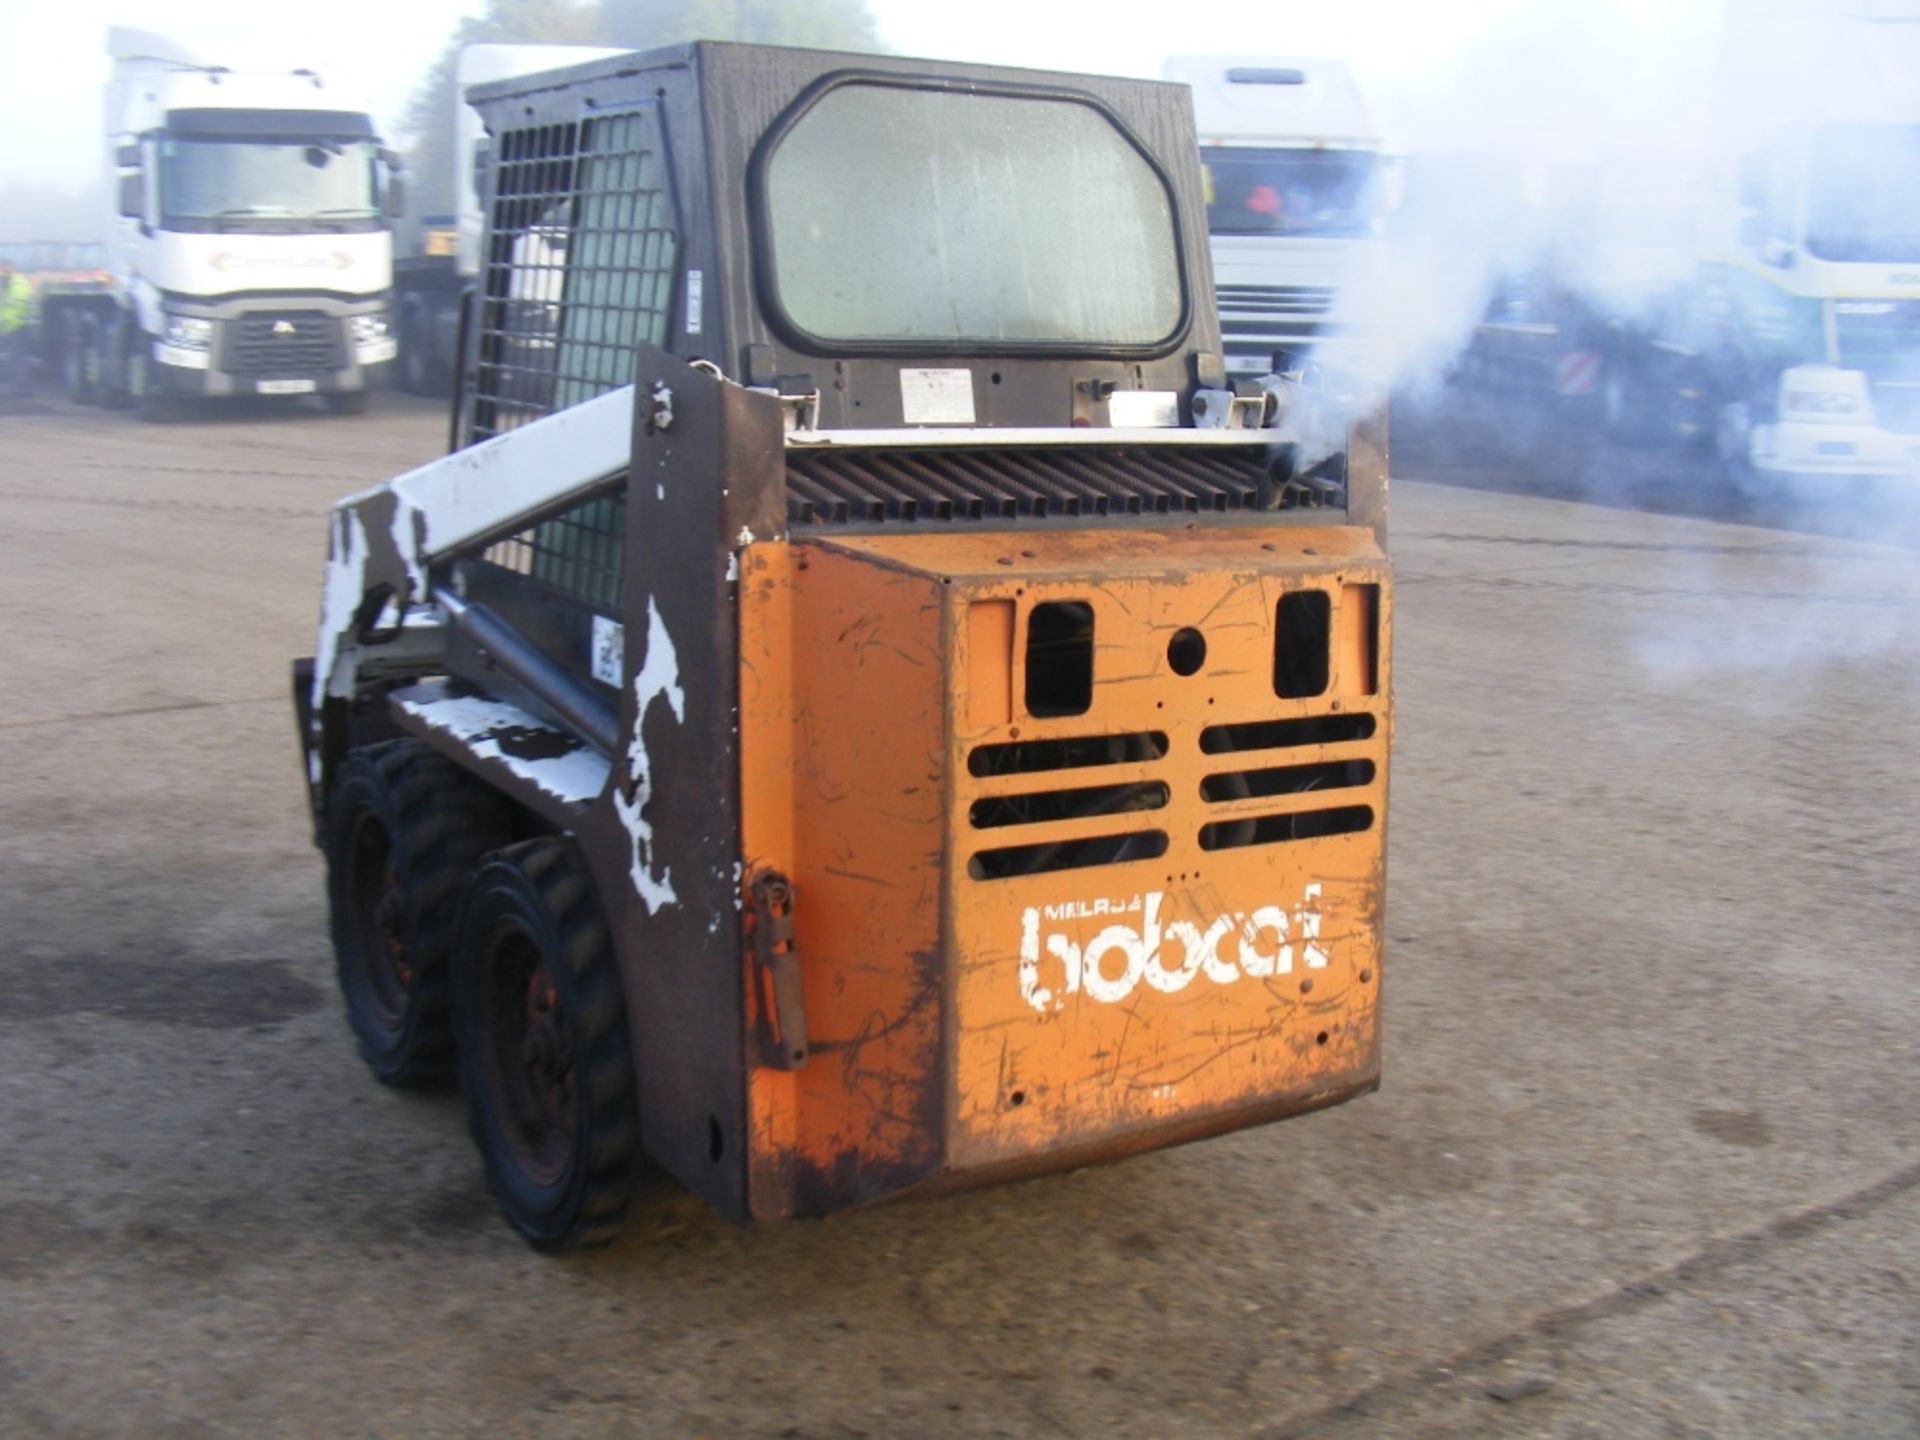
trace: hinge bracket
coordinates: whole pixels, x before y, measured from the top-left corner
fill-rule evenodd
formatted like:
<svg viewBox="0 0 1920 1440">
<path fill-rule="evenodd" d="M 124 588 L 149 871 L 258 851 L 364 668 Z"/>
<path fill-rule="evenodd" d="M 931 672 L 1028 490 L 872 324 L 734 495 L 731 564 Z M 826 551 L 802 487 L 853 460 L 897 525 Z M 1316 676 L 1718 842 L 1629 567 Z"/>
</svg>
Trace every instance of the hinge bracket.
<svg viewBox="0 0 1920 1440">
<path fill-rule="evenodd" d="M 750 943 L 756 983 L 755 988 L 762 1000 L 760 1031 L 764 1063 L 773 1068 L 793 1071 L 804 1067 L 809 1054 L 800 969 L 792 919 L 793 893 L 790 883 L 779 873 L 768 871 L 757 874 L 749 887 L 751 925 Z"/>
</svg>

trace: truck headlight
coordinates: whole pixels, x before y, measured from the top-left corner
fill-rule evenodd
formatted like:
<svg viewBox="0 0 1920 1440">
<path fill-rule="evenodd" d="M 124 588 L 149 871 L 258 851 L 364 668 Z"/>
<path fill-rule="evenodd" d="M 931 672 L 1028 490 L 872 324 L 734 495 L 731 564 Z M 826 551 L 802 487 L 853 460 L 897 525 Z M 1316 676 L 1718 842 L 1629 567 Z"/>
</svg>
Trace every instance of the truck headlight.
<svg viewBox="0 0 1920 1440">
<path fill-rule="evenodd" d="M 211 348 L 213 325 L 209 319 L 180 316 L 169 316 L 166 321 L 164 340 L 166 344 L 182 349 L 205 350 Z"/>
<path fill-rule="evenodd" d="M 360 315 L 352 317 L 352 334 L 356 345 L 369 345 L 388 337 L 389 327 L 387 319 L 380 315 Z"/>
<path fill-rule="evenodd" d="M 1862 422 L 1870 419 L 1870 406 L 1864 376 L 1861 372 L 1826 366 L 1798 366 L 1785 371 L 1780 380 L 1779 407 L 1782 418 L 1804 422 Z"/>
</svg>

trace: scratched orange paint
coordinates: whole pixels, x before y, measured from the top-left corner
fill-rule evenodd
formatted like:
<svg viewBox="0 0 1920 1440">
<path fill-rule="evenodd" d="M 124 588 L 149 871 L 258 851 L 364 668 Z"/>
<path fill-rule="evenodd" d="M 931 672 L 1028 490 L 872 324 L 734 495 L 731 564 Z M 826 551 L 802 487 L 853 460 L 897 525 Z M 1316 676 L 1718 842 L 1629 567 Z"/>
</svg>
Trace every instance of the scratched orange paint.
<svg viewBox="0 0 1920 1440">
<path fill-rule="evenodd" d="M 1386 561 L 1363 528 L 1286 526 L 964 535 L 909 534 L 752 546 L 741 583 L 744 878 L 772 869 L 792 878 L 811 1060 L 800 1072 L 756 1068 L 749 1087 L 752 1211 L 766 1216 L 804 1209 L 808 1175 L 870 1175 L 874 1197 L 919 1182 L 1098 1156 L 1304 1108 L 1376 1079 L 1390 681 L 1391 587 Z M 1025 691 L 1026 632 L 1034 605 L 1082 603 L 1093 613 L 1093 689 L 1084 714 L 1034 718 Z M 1301 588 L 1324 591 L 1331 617 L 1325 692 L 1296 700 L 1276 695 L 1274 652 L 1279 597 Z M 977 747 L 1118 735 L 1166 737 L 1107 765 L 974 775 Z M 1082 787 L 1125 787 L 1134 799 L 1116 813 L 1006 825 L 976 824 L 976 803 Z M 992 850 L 1033 845 L 1057 856 L 1089 836 L 1163 835 L 1163 854 L 996 878 Z M 1352 738 L 1206 753 L 1201 738 L 1222 726 L 1372 716 Z M 1330 809 L 1368 817 L 1362 830 L 1208 849 L 1202 833 L 1240 835 Z M 1265 794 L 1219 775 L 1338 765 L 1337 788 Z M 1175 674 L 1168 644 L 1187 627 L 1204 636 L 1205 660 L 1194 675 Z M 766 1009 L 749 965 L 749 1013 Z"/>
</svg>

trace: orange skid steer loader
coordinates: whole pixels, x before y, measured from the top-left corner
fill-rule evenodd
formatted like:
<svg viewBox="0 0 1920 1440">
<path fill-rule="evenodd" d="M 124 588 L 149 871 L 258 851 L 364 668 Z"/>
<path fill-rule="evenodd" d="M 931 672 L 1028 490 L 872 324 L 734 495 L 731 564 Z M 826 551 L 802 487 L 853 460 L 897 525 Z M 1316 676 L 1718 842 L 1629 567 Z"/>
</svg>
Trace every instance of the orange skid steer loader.
<svg viewBox="0 0 1920 1440">
<path fill-rule="evenodd" d="M 702 42 L 475 88 L 491 136 L 483 271 L 468 312 L 454 452 L 335 508 L 316 656 L 296 664 L 296 696 L 346 1009 L 368 1065 L 389 1084 L 460 1077 L 491 1184 L 512 1224 L 542 1248 L 606 1239 L 648 1161 L 734 1219 L 826 1214 L 890 1197 L 1087 1164 L 1335 1104 L 1376 1087 L 1390 698 L 1384 428 L 1302 373 L 1230 382 L 1221 363 L 1189 97 L 1178 85 Z"/>
</svg>

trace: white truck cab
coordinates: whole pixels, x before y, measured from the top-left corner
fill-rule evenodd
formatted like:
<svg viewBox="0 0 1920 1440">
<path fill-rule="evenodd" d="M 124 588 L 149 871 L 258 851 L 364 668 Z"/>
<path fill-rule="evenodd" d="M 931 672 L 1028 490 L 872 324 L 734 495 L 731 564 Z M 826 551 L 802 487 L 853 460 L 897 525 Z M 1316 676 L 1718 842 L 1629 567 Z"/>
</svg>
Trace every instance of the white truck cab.
<svg viewBox="0 0 1920 1440">
<path fill-rule="evenodd" d="M 1717 120 L 1720 179 L 1710 203 L 1688 344 L 1701 361 L 1714 408 L 1704 421 L 1733 477 L 1763 488 L 1857 479 L 1920 483 L 1920 0 L 1851 0 L 1834 6 L 1806 3 L 1732 5 L 1724 35 Z"/>
<path fill-rule="evenodd" d="M 401 207 L 395 167 L 365 109 L 344 101 L 312 70 L 246 71 L 211 62 L 170 37 L 115 26 L 108 34 L 113 69 L 106 93 L 108 164 L 118 183 L 108 261 L 113 301 L 73 343 L 93 347 L 89 359 L 100 398 L 119 398 L 147 412 L 184 397 L 259 394 L 318 394 L 337 412 L 363 409 L 367 389 L 397 352 L 388 317 L 392 278 L 391 222 Z"/>
<path fill-rule="evenodd" d="M 1212 257 L 1228 371 L 1245 377 L 1267 374 L 1277 353 L 1337 370 L 1366 373 L 1372 350 L 1356 321 L 1351 286 L 1382 247 L 1382 139 L 1347 65 L 1328 59 L 1185 56 L 1168 59 L 1163 76 L 1192 87 L 1205 184 Z"/>
</svg>

